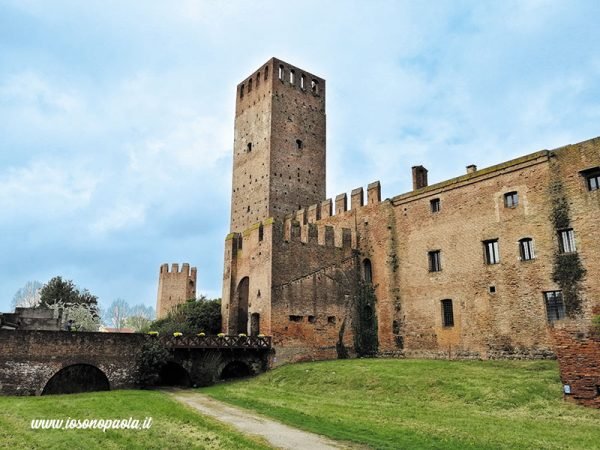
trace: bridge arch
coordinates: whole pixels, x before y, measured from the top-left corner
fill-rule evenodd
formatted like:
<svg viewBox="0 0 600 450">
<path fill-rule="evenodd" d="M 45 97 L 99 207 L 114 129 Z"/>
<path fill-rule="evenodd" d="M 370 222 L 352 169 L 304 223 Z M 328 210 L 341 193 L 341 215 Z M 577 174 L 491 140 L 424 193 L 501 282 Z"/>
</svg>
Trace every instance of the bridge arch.
<svg viewBox="0 0 600 450">
<path fill-rule="evenodd" d="M 75 393 L 99 391 L 106 391 L 110 390 L 110 383 L 105 373 L 94 365 L 85 363 L 69 364 L 62 368 L 53 375 L 46 383 L 40 395 L 68 394 Z"/>
<path fill-rule="evenodd" d="M 174 361 L 168 361 L 160 370 L 157 385 L 162 386 L 173 386 L 188 387 L 192 386 L 192 382 L 190 374 L 182 365 Z"/>
<path fill-rule="evenodd" d="M 229 380 L 239 378 L 244 378 L 250 376 L 253 372 L 249 364 L 243 361 L 237 360 L 233 360 L 225 364 L 221 370 L 219 375 L 219 379 L 224 380 Z"/>
</svg>

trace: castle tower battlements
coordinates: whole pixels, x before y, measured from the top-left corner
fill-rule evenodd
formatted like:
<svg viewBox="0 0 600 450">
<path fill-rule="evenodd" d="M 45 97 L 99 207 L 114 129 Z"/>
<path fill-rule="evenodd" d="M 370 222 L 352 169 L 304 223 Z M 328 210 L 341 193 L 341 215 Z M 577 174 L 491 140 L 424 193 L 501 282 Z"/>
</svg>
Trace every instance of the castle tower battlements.
<svg viewBox="0 0 600 450">
<path fill-rule="evenodd" d="M 156 312 L 157 310 L 157 319 L 164 318 L 172 309 L 188 300 L 196 297 L 197 267 L 190 267 L 189 263 L 183 263 L 180 270 L 179 264 L 174 263 L 169 270 L 169 264 L 162 264 L 160 268 Z"/>
<path fill-rule="evenodd" d="M 280 218 L 302 207 L 325 200 L 325 171 L 326 153 L 325 130 L 326 125 L 325 106 L 325 80 L 304 70 L 277 59 L 272 58 L 237 86 L 230 232 L 241 232 L 253 224 L 270 217 Z"/>
</svg>

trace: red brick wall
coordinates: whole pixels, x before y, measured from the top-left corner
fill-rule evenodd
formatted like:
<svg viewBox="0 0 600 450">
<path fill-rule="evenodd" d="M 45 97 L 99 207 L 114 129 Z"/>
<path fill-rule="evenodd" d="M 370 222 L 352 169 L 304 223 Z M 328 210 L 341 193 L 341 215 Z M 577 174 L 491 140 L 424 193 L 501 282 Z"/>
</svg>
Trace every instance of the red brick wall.
<svg viewBox="0 0 600 450">
<path fill-rule="evenodd" d="M 565 398 L 586 406 L 600 408 L 600 333 L 593 330 L 580 331 L 587 328 L 573 322 L 561 324 L 552 329 L 555 350 L 559 363 L 561 380 L 564 385 L 569 385 L 571 389 L 571 394 L 565 394 Z"/>
</svg>

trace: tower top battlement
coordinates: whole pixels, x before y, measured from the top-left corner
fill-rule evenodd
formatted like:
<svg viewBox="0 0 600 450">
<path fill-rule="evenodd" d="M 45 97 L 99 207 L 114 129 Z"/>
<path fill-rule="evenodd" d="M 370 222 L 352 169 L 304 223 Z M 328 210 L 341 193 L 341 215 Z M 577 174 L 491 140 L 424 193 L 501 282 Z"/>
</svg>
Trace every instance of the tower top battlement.
<svg viewBox="0 0 600 450">
<path fill-rule="evenodd" d="M 325 79 L 276 58 L 272 58 L 237 85 L 233 167 L 232 198 L 230 232 L 241 232 L 253 224 L 269 217 L 280 218 L 299 209 L 325 200 L 326 130 L 325 101 Z"/>
</svg>

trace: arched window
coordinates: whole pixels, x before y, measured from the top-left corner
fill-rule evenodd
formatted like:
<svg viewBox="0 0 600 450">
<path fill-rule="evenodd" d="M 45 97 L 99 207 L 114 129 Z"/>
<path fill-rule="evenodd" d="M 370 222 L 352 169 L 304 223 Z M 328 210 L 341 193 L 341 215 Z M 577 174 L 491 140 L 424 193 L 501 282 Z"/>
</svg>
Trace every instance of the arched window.
<svg viewBox="0 0 600 450">
<path fill-rule="evenodd" d="M 268 78 L 269 70 L 269 66 L 265 66 L 264 78 L 265 82 Z"/>
<path fill-rule="evenodd" d="M 367 283 L 372 283 L 372 265 L 370 259 L 366 258 L 368 259 L 364 259 L 363 264 L 363 271 L 364 281 Z"/>
<path fill-rule="evenodd" d="M 531 260 L 535 258 L 535 254 L 533 242 L 532 238 L 524 238 L 519 241 L 519 248 L 521 259 L 522 261 L 526 261 Z"/>
<path fill-rule="evenodd" d="M 240 88 L 240 99 L 244 97 L 244 84 L 242 84 Z"/>
<path fill-rule="evenodd" d="M 304 74 L 302 74 L 300 78 L 300 87 L 301 89 L 305 89 L 306 87 L 306 78 Z"/>
<path fill-rule="evenodd" d="M 303 141 L 299 139 L 297 139 L 296 142 L 297 149 L 301 150 L 302 148 L 303 150 Z"/>
<path fill-rule="evenodd" d="M 312 78 L 311 85 L 311 89 L 314 94 L 319 94 L 319 84 L 317 80 L 313 79 Z"/>
<path fill-rule="evenodd" d="M 294 85 L 295 83 L 295 74 L 294 70 L 290 70 L 289 78 L 290 84 Z"/>
<path fill-rule="evenodd" d="M 251 78 L 248 82 L 248 92 L 251 92 L 252 90 L 252 84 L 253 82 Z"/>
<path fill-rule="evenodd" d="M 284 79 L 284 67 L 283 65 L 279 65 L 279 69 L 278 76 L 279 80 L 283 81 Z"/>
<path fill-rule="evenodd" d="M 256 82 L 256 87 L 258 88 L 260 84 L 260 72 L 257 73 Z"/>
</svg>

